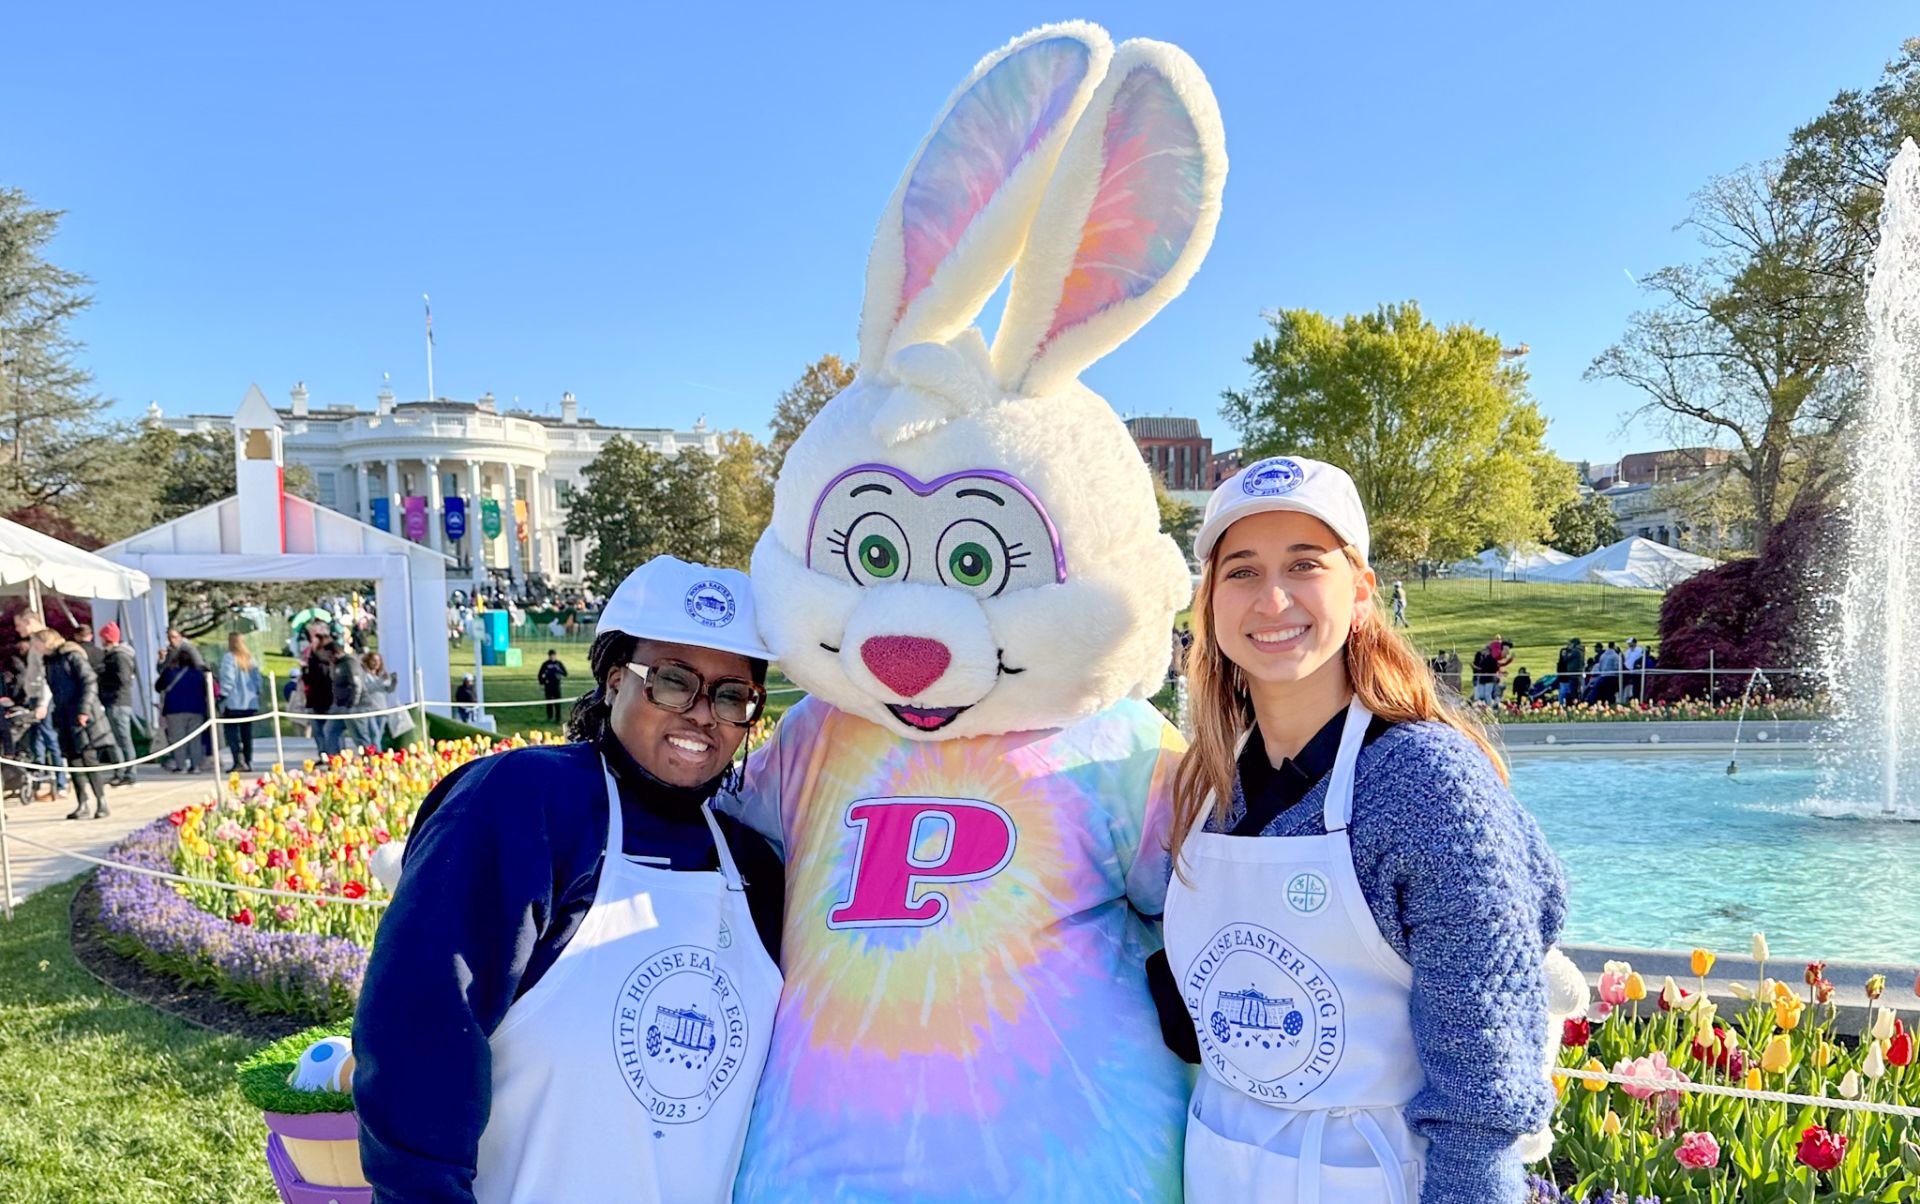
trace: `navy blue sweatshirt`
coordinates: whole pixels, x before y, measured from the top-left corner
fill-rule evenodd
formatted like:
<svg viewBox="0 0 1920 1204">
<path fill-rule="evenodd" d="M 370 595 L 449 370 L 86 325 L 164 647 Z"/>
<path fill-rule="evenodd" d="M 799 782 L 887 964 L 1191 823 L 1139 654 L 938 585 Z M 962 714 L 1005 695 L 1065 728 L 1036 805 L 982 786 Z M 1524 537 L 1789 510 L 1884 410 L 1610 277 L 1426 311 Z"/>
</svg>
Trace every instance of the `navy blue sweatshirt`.
<svg viewBox="0 0 1920 1204">
<path fill-rule="evenodd" d="M 407 845 L 401 884 L 378 930 L 354 1022 L 354 1092 L 363 1164 L 378 1204 L 471 1204 L 478 1145 L 490 1111 L 491 1059 L 488 1041 L 512 1004 L 551 967 L 591 905 L 608 834 L 602 751 L 620 786 L 624 852 L 635 857 L 666 858 L 673 870 L 714 870 L 719 865 L 713 839 L 697 807 L 713 790 L 672 788 L 647 774 L 610 738 L 599 747 L 583 743 L 516 750 L 465 764 L 437 785 L 423 804 Z M 759 937 L 777 962 L 784 880 L 781 860 L 764 839 L 724 813 L 717 817 L 742 877 Z"/>
</svg>

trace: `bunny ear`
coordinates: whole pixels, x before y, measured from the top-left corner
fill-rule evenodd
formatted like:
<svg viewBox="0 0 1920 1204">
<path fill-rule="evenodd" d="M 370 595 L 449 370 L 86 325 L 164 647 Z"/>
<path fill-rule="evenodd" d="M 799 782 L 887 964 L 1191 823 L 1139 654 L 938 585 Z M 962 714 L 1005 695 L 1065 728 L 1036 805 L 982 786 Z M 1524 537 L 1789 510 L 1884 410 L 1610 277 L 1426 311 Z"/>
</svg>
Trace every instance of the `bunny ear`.
<svg viewBox="0 0 1920 1204">
<path fill-rule="evenodd" d="M 1218 220 L 1226 170 L 1224 138 L 1216 102 L 1203 74 L 1184 52 L 1168 44 L 1132 39 L 1117 48 L 1111 68 L 1064 149 L 1018 263 L 992 354 L 996 378 L 1010 393 L 1041 394 L 1071 378 L 1129 337 L 1185 287 L 1207 252 Z"/>
<path fill-rule="evenodd" d="M 918 342 L 943 341 L 966 327 L 976 316 L 1018 255 L 1043 189 L 1071 129 L 1088 102 L 1112 54 L 1110 39 L 1097 25 L 1075 22 L 1036 29 L 983 59 L 950 100 L 897 187 L 882 218 L 870 257 L 860 336 L 862 369 L 878 368 L 891 349 Z"/>
</svg>

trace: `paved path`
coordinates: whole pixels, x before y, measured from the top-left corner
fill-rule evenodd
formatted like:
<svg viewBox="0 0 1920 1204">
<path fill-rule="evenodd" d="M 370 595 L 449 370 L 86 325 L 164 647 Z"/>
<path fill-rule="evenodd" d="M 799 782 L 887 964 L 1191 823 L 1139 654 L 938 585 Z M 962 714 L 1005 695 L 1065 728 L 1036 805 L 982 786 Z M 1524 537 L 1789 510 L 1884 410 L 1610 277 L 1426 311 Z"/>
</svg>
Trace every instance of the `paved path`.
<svg viewBox="0 0 1920 1204">
<path fill-rule="evenodd" d="M 173 774 L 160 763 L 142 764 L 137 785 L 108 788 L 109 818 L 68 821 L 64 818 L 73 807 L 72 785 L 60 802 L 6 803 L 5 821 L 10 834 L 96 856 L 104 856 L 111 846 L 136 829 L 173 810 L 211 796 L 214 786 L 213 772 Z M 87 864 L 15 842 L 8 842 L 15 903 L 42 888 L 65 880 L 86 869 Z M 295 766 L 316 754 L 311 739 L 284 739 L 287 760 Z M 263 750 L 256 741 L 257 766 L 266 769 L 272 758 L 270 739 Z"/>
</svg>

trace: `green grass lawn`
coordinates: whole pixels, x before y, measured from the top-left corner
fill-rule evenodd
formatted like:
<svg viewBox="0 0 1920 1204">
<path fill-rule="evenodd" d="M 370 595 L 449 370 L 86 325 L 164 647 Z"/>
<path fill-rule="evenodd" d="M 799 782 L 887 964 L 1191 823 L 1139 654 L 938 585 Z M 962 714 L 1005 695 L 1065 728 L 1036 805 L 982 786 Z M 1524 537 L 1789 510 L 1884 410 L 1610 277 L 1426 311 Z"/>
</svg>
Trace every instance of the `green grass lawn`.
<svg viewBox="0 0 1920 1204">
<path fill-rule="evenodd" d="M 1569 637 L 1579 636 L 1591 655 L 1595 639 L 1610 640 L 1624 648 L 1629 636 L 1657 649 L 1659 609 L 1663 594 L 1586 584 L 1507 583 L 1454 579 L 1406 582 L 1409 635 L 1424 654 L 1429 655 L 1453 647 L 1469 670 L 1472 652 L 1498 635 L 1517 647 L 1509 675 L 1525 665 L 1536 678 L 1554 671 L 1558 651 Z M 1380 592 L 1383 603 L 1390 593 L 1389 581 Z"/>
<path fill-rule="evenodd" d="M 210 1034 L 123 997 L 97 983 L 75 960 L 67 938 L 68 905 L 80 879 L 35 893 L 0 933 L 0 1080 L 0 1195 L 11 1204 L 81 1204 L 109 1200 L 126 1204 L 264 1204 L 278 1198 L 267 1173 L 263 1150 L 266 1133 L 258 1112 L 245 1105 L 236 1086 L 235 1063 L 254 1051 L 255 1042 Z"/>
</svg>

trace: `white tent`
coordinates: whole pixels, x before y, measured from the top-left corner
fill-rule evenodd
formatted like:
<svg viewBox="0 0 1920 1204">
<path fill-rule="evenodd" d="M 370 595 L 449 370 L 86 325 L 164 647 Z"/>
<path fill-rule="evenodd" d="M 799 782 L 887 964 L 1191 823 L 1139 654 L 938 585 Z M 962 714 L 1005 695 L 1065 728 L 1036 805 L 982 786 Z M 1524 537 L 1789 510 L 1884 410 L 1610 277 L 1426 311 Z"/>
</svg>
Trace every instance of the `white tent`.
<svg viewBox="0 0 1920 1204">
<path fill-rule="evenodd" d="M 39 593 L 45 591 L 85 599 L 129 600 L 147 592 L 150 584 L 146 575 L 17 523 L 0 518 L 0 590 L 9 593 L 27 592 L 32 610 L 39 612 Z"/>
<path fill-rule="evenodd" d="M 1540 572 L 1568 562 L 1574 558 L 1555 549 L 1540 547 L 1524 550 L 1517 547 L 1502 548 L 1489 547 L 1472 558 L 1454 563 L 1448 569 L 1450 575 L 1483 578 L 1492 575 L 1504 580 L 1524 581 L 1537 579 Z"/>
<path fill-rule="evenodd" d="M 1666 589 L 1706 569 L 1716 567 L 1719 562 L 1635 536 L 1531 575 L 1532 581 L 1593 582 L 1624 588 Z"/>
<path fill-rule="evenodd" d="M 441 698 L 449 688 L 449 657 L 445 619 L 445 570 L 451 559 L 422 545 L 284 492 L 282 485 L 282 431 L 279 419 L 256 387 L 250 389 L 235 417 L 236 494 L 102 549 L 99 555 L 151 578 L 144 605 L 123 606 L 125 637 L 142 665 L 152 665 L 167 630 L 166 580 L 273 581 L 373 579 L 379 649 L 390 671 L 398 676 L 393 702 L 416 702 L 415 670 L 423 677 L 428 698 Z M 140 675 L 143 703 L 149 682 Z"/>
</svg>

